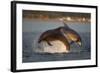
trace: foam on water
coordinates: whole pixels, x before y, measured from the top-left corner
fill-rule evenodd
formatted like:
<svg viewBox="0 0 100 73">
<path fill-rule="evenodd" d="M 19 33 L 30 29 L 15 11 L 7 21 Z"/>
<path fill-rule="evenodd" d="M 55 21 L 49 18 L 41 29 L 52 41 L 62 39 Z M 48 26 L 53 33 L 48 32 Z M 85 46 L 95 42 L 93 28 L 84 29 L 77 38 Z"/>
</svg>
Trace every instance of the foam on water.
<svg viewBox="0 0 100 73">
<path fill-rule="evenodd" d="M 69 52 L 66 48 L 66 47 L 62 42 L 58 40 L 50 42 L 52 45 L 53 46 L 48 45 L 47 42 L 44 41 L 39 44 L 37 41 L 38 41 L 40 35 L 37 35 L 34 41 L 32 47 L 33 45 L 33 50 L 34 52 L 45 53 L 43 52 L 50 53 L 68 53 Z"/>
<path fill-rule="evenodd" d="M 32 33 L 26 32 L 27 33 L 23 33 L 23 61 L 24 63 L 29 62 L 37 62 L 52 61 L 56 61 L 71 60 L 81 60 L 90 59 L 91 57 L 91 49 L 90 45 L 91 47 L 90 43 L 91 39 L 90 41 L 90 33 L 79 33 L 82 39 L 83 45 L 82 47 L 77 46 L 77 44 L 74 44 L 74 43 L 70 45 L 70 49 L 69 53 L 67 49 L 66 51 L 66 48 L 64 44 L 58 40 L 56 41 L 51 42 L 52 45 L 53 43 L 53 46 L 49 46 L 46 42 L 42 42 L 39 44 L 37 43 L 39 42 L 37 42 L 40 36 L 43 32 L 38 32 L 34 33 L 36 32 Z"/>
</svg>

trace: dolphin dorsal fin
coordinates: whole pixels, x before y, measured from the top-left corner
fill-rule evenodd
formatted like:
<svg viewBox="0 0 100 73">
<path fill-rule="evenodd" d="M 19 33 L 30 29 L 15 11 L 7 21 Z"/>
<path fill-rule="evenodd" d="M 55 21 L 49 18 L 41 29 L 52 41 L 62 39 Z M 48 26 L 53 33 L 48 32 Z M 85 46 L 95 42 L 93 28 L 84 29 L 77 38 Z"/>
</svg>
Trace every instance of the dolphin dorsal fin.
<svg viewBox="0 0 100 73">
<path fill-rule="evenodd" d="M 63 22 L 65 28 L 71 29 L 70 28 L 67 23 Z"/>
<path fill-rule="evenodd" d="M 66 19 L 64 18 L 60 18 L 62 19 L 59 19 L 64 25 L 65 28 L 70 29 L 70 28 L 66 22 Z"/>
</svg>

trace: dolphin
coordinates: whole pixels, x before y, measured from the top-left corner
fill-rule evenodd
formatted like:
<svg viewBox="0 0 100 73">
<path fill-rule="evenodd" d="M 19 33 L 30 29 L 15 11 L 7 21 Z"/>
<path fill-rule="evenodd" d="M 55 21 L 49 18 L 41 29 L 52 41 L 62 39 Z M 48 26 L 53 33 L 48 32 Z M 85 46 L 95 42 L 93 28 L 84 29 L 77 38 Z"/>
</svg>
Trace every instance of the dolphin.
<svg viewBox="0 0 100 73">
<path fill-rule="evenodd" d="M 70 46 L 72 43 L 76 43 L 80 46 L 82 46 L 82 43 L 80 35 L 74 30 L 67 25 L 65 20 L 64 19 L 60 20 L 63 22 L 64 26 L 59 27 L 55 29 L 48 30 L 42 33 L 39 39 L 38 38 L 38 43 L 42 43 L 40 42 L 45 41 L 49 44 L 48 45 L 52 46 L 51 41 L 59 40 L 65 44 L 63 45 L 65 45 L 67 50 L 70 50 Z"/>
<path fill-rule="evenodd" d="M 66 19 L 62 19 L 61 21 L 63 22 L 64 26 L 62 32 L 69 42 L 70 44 L 75 43 L 76 43 L 80 46 L 82 46 L 82 40 L 80 36 L 76 31 L 69 27 L 67 23 L 66 24 Z"/>
<path fill-rule="evenodd" d="M 38 41 L 38 43 L 42 43 L 40 42 L 45 41 L 49 44 L 48 45 L 52 46 L 53 45 L 49 42 L 59 40 L 65 44 L 63 45 L 65 45 L 67 50 L 70 50 L 70 45 L 68 41 L 64 35 L 63 35 L 62 31 L 62 27 L 60 27 L 55 29 L 49 30 L 48 30 L 41 35 Z"/>
</svg>

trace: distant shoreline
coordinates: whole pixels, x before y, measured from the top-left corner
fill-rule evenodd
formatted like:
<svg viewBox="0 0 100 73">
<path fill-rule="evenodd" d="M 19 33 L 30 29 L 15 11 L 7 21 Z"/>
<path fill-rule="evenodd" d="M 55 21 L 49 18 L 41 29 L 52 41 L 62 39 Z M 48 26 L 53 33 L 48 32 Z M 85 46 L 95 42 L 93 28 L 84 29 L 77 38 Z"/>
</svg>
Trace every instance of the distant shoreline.
<svg viewBox="0 0 100 73">
<path fill-rule="evenodd" d="M 44 19 L 32 18 L 23 18 L 23 20 L 34 20 L 45 21 L 45 22 L 50 21 L 60 21 L 57 19 Z M 79 21 L 76 20 L 72 21 L 65 21 L 69 23 L 73 23 L 86 24 L 91 24 L 91 22 L 89 21 Z"/>
</svg>

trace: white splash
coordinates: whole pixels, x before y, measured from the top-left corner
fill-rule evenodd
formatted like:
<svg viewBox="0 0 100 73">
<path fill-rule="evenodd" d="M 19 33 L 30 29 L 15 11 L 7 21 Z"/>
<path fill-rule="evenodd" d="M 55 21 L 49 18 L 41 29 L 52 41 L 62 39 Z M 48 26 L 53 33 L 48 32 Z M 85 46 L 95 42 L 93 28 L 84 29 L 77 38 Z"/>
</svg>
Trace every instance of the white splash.
<svg viewBox="0 0 100 73">
<path fill-rule="evenodd" d="M 33 43 L 33 50 L 34 52 L 45 53 L 68 53 L 70 51 L 68 50 L 67 50 L 65 45 L 60 41 L 58 40 L 50 42 L 52 45 L 53 46 L 48 45 L 47 42 L 41 42 L 40 44 L 37 42 L 39 37 L 39 34 L 35 39 Z"/>
</svg>

